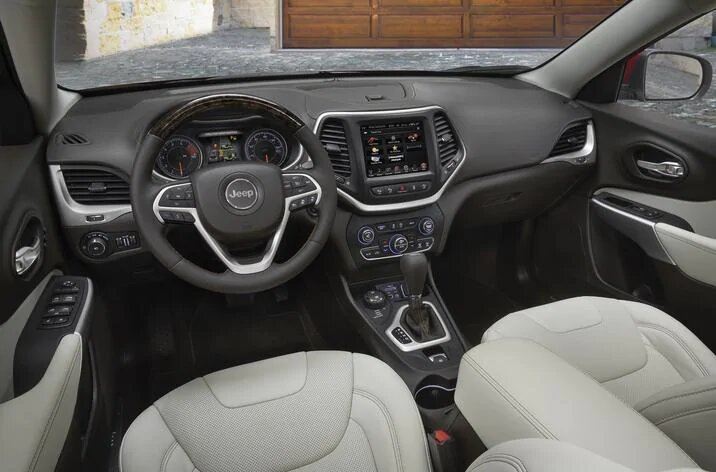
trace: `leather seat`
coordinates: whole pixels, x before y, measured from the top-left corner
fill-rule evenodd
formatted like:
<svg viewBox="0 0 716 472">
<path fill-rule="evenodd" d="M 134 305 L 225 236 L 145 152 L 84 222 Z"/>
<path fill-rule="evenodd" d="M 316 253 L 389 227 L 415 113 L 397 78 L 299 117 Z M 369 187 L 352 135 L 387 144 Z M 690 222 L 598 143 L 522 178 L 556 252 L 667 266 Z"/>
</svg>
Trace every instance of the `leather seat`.
<svg viewBox="0 0 716 472">
<path fill-rule="evenodd" d="M 716 398 L 716 356 L 690 331 L 678 321 L 656 308 L 640 303 L 596 297 L 582 297 L 560 301 L 510 314 L 497 322 L 485 332 L 482 343 L 502 338 L 522 338 L 532 340 L 548 349 L 593 378 L 609 391 L 650 420 L 680 446 L 704 469 L 716 470 Z"/>
<path fill-rule="evenodd" d="M 430 471 L 430 463 L 425 434 L 418 411 L 410 391 L 394 371 L 381 361 L 365 355 L 324 351 L 292 354 L 224 370 L 194 380 L 159 399 L 135 420 L 125 435 L 120 453 L 121 472 L 177 472 L 346 471 L 369 472 L 396 471 Z"/>
</svg>

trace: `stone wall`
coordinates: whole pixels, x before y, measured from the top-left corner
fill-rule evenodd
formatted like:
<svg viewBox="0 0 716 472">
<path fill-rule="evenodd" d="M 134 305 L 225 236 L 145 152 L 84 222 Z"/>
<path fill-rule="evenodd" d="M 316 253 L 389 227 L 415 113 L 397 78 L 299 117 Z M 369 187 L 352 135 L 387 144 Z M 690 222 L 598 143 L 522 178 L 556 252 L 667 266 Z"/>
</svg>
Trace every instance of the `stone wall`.
<svg viewBox="0 0 716 472">
<path fill-rule="evenodd" d="M 714 29 L 714 14 L 710 13 L 683 27 L 678 31 L 656 43 L 656 47 L 660 49 L 676 51 L 696 51 L 707 48 L 711 45 L 711 39 Z"/>
<path fill-rule="evenodd" d="M 231 14 L 232 24 L 239 27 L 264 28 L 270 28 L 271 32 L 271 36 L 276 36 L 276 31 L 278 24 L 279 7 L 278 0 L 229 0 L 231 4 Z"/>
</svg>

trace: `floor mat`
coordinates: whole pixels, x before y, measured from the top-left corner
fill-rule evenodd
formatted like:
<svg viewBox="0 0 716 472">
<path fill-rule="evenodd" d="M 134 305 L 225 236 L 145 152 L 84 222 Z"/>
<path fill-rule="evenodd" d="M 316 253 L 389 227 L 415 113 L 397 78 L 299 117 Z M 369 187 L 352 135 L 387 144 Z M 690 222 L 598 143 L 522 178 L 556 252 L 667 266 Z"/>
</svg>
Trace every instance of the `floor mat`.
<svg viewBox="0 0 716 472">
<path fill-rule="evenodd" d="M 310 318 L 297 307 L 293 306 L 287 311 L 273 312 L 263 303 L 256 303 L 248 307 L 236 308 L 228 307 L 220 298 L 212 297 L 199 304 L 189 327 L 190 343 L 197 375 L 202 375 L 218 370 L 259 360 L 300 351 L 316 349 L 320 341 L 312 326 Z"/>
<path fill-rule="evenodd" d="M 450 282 L 441 285 L 438 278 L 437 284 L 441 294 L 449 310 L 463 334 L 469 343 L 473 345 L 479 344 L 483 334 L 490 326 L 507 314 L 520 310 L 523 307 L 500 291 L 484 285 L 465 277 L 456 277 L 452 275 Z"/>
</svg>

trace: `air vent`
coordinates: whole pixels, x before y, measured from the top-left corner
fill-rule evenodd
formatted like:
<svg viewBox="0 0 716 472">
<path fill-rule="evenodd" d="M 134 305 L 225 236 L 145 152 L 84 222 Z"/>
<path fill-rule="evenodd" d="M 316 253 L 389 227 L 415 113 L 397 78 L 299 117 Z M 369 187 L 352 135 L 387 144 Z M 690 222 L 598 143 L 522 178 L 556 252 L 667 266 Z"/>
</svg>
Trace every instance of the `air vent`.
<svg viewBox="0 0 716 472">
<path fill-rule="evenodd" d="M 89 143 L 89 140 L 84 136 L 80 134 L 74 133 L 68 134 L 60 134 L 60 142 L 64 145 L 84 145 Z"/>
<path fill-rule="evenodd" d="M 586 145 L 588 130 L 588 122 L 583 122 L 572 126 L 565 131 L 560 137 L 549 156 L 552 157 L 558 156 L 582 150 Z"/>
<path fill-rule="evenodd" d="M 63 169 L 62 171 L 66 186 L 71 197 L 78 203 L 89 205 L 100 205 L 127 204 L 130 202 L 129 185 L 124 179 L 108 171 L 97 169 Z"/>
<path fill-rule="evenodd" d="M 334 172 L 336 176 L 347 177 L 351 176 L 351 163 L 345 128 L 342 122 L 337 119 L 327 119 L 322 126 L 319 134 L 319 138 L 330 158 Z"/>
<path fill-rule="evenodd" d="M 442 166 L 446 166 L 457 154 L 459 149 L 458 142 L 455 132 L 446 115 L 442 112 L 437 112 L 434 117 L 434 123 L 437 139 L 440 161 Z"/>
</svg>

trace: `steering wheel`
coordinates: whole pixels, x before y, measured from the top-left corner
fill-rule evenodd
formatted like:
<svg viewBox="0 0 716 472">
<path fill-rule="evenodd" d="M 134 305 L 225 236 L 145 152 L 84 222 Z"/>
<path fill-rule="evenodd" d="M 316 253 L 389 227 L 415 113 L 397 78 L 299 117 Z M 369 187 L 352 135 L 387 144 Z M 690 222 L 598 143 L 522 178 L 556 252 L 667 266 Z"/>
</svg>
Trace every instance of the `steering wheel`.
<svg viewBox="0 0 716 472">
<path fill-rule="evenodd" d="M 258 292 L 278 286 L 299 274 L 315 259 L 327 242 L 336 212 L 337 194 L 333 171 L 328 155 L 314 133 L 294 114 L 277 104 L 261 98 L 236 94 L 224 94 L 195 99 L 171 111 L 156 121 L 145 137 L 135 158 L 131 178 L 131 201 L 135 220 L 144 243 L 159 261 L 176 276 L 194 285 L 216 292 L 237 294 Z M 294 171 L 284 171 L 272 164 L 250 161 L 231 161 L 204 167 L 191 174 L 189 182 L 158 183 L 151 177 L 156 157 L 165 140 L 183 123 L 201 113 L 217 107 L 253 112 L 279 122 L 292 133 L 313 161 L 313 168 Z M 213 272 L 196 265 L 179 254 L 166 238 L 165 225 L 170 223 L 193 224 L 209 247 L 226 267 L 223 273 Z M 317 222 L 306 243 L 287 261 L 278 264 L 274 260 L 292 212 L 314 205 L 318 211 Z M 266 247 L 260 256 L 240 259 L 232 255 L 228 248 L 266 241 Z"/>
</svg>

